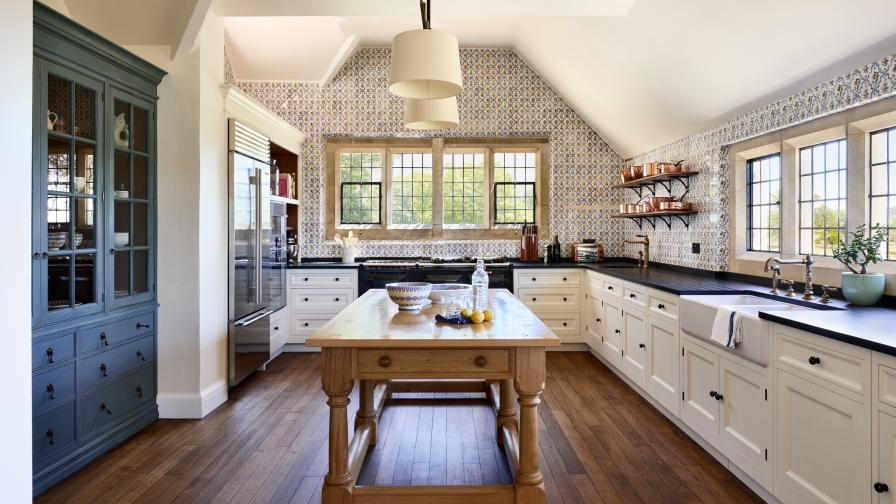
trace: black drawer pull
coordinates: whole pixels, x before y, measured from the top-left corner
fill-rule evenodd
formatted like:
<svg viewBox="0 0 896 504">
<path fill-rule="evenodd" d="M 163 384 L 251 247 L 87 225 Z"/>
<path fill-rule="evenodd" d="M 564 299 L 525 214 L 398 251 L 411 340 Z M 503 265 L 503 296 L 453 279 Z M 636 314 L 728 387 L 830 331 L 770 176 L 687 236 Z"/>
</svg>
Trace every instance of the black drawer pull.
<svg viewBox="0 0 896 504">
<path fill-rule="evenodd" d="M 632 299 L 635 299 L 636 297 L 637 296 L 633 293 L 630 293 L 629 297 Z"/>
<path fill-rule="evenodd" d="M 105 332 L 101 332 L 99 337 L 100 337 L 101 344 L 104 346 L 109 346 L 109 342 Z"/>
<path fill-rule="evenodd" d="M 111 409 L 107 406 L 105 402 L 102 402 L 100 406 L 101 411 L 105 411 L 108 415 L 112 415 Z"/>
<path fill-rule="evenodd" d="M 536 281 L 536 277 L 532 277 L 532 279 L 531 279 L 533 282 Z"/>
<path fill-rule="evenodd" d="M 607 290 L 613 291 L 611 290 L 613 290 L 613 286 L 607 286 Z"/>
<path fill-rule="evenodd" d="M 340 281 L 340 278 L 339 277 L 335 277 L 334 279 L 336 282 Z"/>
<path fill-rule="evenodd" d="M 309 301 L 309 298 L 305 297 L 307 298 L 304 298 L 304 301 L 307 302 Z"/>
<path fill-rule="evenodd" d="M 141 350 L 136 351 L 136 355 L 142 362 L 146 362 L 145 356 Z"/>
<path fill-rule="evenodd" d="M 49 394 L 49 399 L 54 400 L 55 400 L 55 389 L 54 385 L 51 383 L 47 385 L 46 390 Z"/>
<path fill-rule="evenodd" d="M 103 377 L 108 377 L 108 369 L 105 363 L 102 363 L 100 367 L 100 371 L 101 371 Z"/>
<path fill-rule="evenodd" d="M 533 303 L 534 302 L 538 299 L 534 297 L 532 299 Z"/>
<path fill-rule="evenodd" d="M 55 362 L 54 357 L 54 351 L 52 347 L 48 347 L 46 351 L 47 361 L 48 364 L 51 364 Z"/>
<path fill-rule="evenodd" d="M 885 483 L 879 482 L 875 482 L 873 485 L 873 489 L 878 493 L 883 493 L 888 492 L 888 485 Z"/>
<path fill-rule="evenodd" d="M 563 322 L 562 324 L 565 328 L 566 326 L 567 328 L 568 324 L 567 322 Z"/>
<path fill-rule="evenodd" d="M 657 305 L 657 308 L 661 310 L 665 310 L 665 305 L 661 303 Z"/>
<path fill-rule="evenodd" d="M 478 356 L 474 359 L 474 363 L 477 367 L 482 368 L 486 367 L 486 366 L 488 362 L 486 357 L 482 356 Z"/>
<path fill-rule="evenodd" d="M 303 281 L 307 282 L 310 280 L 308 279 L 310 278 L 306 277 L 302 279 L 304 280 Z"/>
<path fill-rule="evenodd" d="M 565 298 L 564 296 L 563 301 L 566 302 L 567 300 L 566 296 Z"/>
<path fill-rule="evenodd" d="M 809 364 L 812 365 L 816 365 L 820 364 L 820 358 L 815 356 L 810 356 L 808 360 Z"/>
<path fill-rule="evenodd" d="M 340 300 L 339 296 L 338 298 L 337 296 L 335 299 L 335 302 L 339 302 Z"/>
<path fill-rule="evenodd" d="M 380 367 L 387 368 L 391 365 L 391 358 L 388 356 L 383 356 L 379 358 L 378 363 Z"/>
<path fill-rule="evenodd" d="M 710 391 L 709 395 L 714 398 L 718 401 L 720 401 L 723 399 L 723 395 L 722 394 L 715 391 Z"/>
<path fill-rule="evenodd" d="M 280 329 L 279 326 L 274 326 L 274 330 L 277 331 L 281 330 Z"/>
<path fill-rule="evenodd" d="M 646 349 L 646 345 L 644 343 L 640 343 L 639 346 L 639 348 L 644 349 Z"/>
<path fill-rule="evenodd" d="M 615 329 L 615 331 L 614 331 L 616 334 L 620 334 L 621 332 L 621 330 L 619 329 Z"/>
<path fill-rule="evenodd" d="M 308 327 L 309 325 L 308 321 L 307 323 L 306 321 L 303 325 L 304 327 Z"/>
<path fill-rule="evenodd" d="M 136 388 L 136 393 L 137 391 L 138 398 L 143 398 L 143 387 L 138 385 Z"/>
<path fill-rule="evenodd" d="M 566 277 L 563 277 L 563 280 L 564 282 L 568 280 L 567 279 Z"/>
<path fill-rule="evenodd" d="M 146 328 L 146 329 L 150 328 L 150 325 L 146 324 L 143 324 L 138 322 L 136 325 L 136 329 L 141 329 Z"/>
<path fill-rule="evenodd" d="M 601 318 L 596 318 L 596 322 L 600 323 L 602 320 Z"/>
<path fill-rule="evenodd" d="M 46 433 L 46 436 L 50 445 L 54 445 L 55 443 L 54 436 L 54 432 L 52 428 L 49 428 Z"/>
</svg>

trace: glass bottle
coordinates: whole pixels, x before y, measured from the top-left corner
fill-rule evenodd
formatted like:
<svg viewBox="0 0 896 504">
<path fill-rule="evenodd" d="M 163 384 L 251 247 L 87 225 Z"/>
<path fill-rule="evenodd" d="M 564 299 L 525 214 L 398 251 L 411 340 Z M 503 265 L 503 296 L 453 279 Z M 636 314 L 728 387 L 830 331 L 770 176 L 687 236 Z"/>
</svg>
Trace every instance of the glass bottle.
<svg viewBox="0 0 896 504">
<path fill-rule="evenodd" d="M 481 311 L 487 308 L 487 300 L 489 279 L 482 259 L 477 260 L 476 269 L 472 276 L 472 283 L 475 307 L 476 310 Z"/>
</svg>

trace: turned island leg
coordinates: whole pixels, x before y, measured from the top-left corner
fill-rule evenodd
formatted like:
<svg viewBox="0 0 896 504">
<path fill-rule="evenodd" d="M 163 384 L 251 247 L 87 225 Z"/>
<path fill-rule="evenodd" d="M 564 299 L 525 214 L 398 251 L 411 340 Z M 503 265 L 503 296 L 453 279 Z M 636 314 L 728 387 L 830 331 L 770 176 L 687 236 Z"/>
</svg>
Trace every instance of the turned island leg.
<svg viewBox="0 0 896 504">
<path fill-rule="evenodd" d="M 543 478 L 539 465 L 538 421 L 537 407 L 544 388 L 545 376 L 545 348 L 517 348 L 514 385 L 519 396 L 520 412 L 519 440 L 520 444 L 519 463 L 515 479 L 516 504 L 544 504 L 546 500 Z"/>
<path fill-rule="evenodd" d="M 518 430 L 518 424 L 516 416 L 516 411 L 513 402 L 513 379 L 508 379 L 499 381 L 499 405 L 496 422 L 497 431 L 496 435 L 498 444 L 504 445 L 504 437 L 502 433 L 502 428 L 508 424 L 513 424 L 514 430 Z"/>
<path fill-rule="evenodd" d="M 352 479 L 348 465 L 348 435 L 347 408 L 354 383 L 351 374 L 351 349 L 333 348 L 323 348 L 322 381 L 323 389 L 328 397 L 327 403 L 330 408 L 329 425 L 329 467 L 324 479 L 322 494 L 322 504 L 350 504 L 352 500 Z"/>
<path fill-rule="evenodd" d="M 374 399 L 377 382 L 370 380 L 360 380 L 359 397 L 360 398 L 359 405 L 355 420 L 355 429 L 362 425 L 367 424 L 371 427 L 369 446 L 376 445 L 377 436 L 378 412 Z"/>
</svg>

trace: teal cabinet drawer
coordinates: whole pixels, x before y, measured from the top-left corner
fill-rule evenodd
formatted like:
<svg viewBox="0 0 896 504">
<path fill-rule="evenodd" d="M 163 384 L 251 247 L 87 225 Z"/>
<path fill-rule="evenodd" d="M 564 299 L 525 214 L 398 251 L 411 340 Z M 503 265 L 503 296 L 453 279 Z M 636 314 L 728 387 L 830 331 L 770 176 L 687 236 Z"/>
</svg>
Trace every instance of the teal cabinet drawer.
<svg viewBox="0 0 896 504">
<path fill-rule="evenodd" d="M 74 334 L 72 333 L 55 337 L 32 345 L 32 369 L 37 369 L 51 365 L 65 360 L 71 358 L 75 355 L 75 341 Z"/>
<path fill-rule="evenodd" d="M 80 360 L 78 367 L 79 386 L 82 391 L 100 384 L 111 382 L 137 368 L 153 361 L 155 348 L 153 335 L 149 335 L 136 340 Z"/>
<path fill-rule="evenodd" d="M 83 396 L 80 400 L 80 430 L 82 434 L 91 433 L 105 426 L 114 425 L 130 416 L 134 409 L 155 399 L 155 368 L 147 367 L 116 382 L 110 384 Z"/>
<path fill-rule="evenodd" d="M 148 334 L 154 331 L 154 313 L 150 312 L 133 317 L 126 318 L 112 323 L 79 331 L 77 338 L 78 342 L 78 353 L 82 354 L 104 349 L 143 334 Z"/>
<path fill-rule="evenodd" d="M 75 443 L 75 401 L 72 399 L 66 403 L 33 418 L 33 448 L 34 462 L 37 462 Z"/>
<path fill-rule="evenodd" d="M 72 397 L 75 392 L 75 363 L 73 362 L 63 366 L 55 368 L 45 372 L 34 375 L 32 379 L 32 411 L 40 411 L 61 403 Z"/>
</svg>

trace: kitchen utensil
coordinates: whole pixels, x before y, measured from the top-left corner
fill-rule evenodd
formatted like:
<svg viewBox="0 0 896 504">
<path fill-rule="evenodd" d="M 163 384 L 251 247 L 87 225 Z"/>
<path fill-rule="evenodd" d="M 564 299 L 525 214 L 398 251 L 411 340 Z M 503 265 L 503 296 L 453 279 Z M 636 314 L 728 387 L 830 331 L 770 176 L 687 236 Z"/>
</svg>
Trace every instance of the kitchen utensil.
<svg viewBox="0 0 896 504">
<path fill-rule="evenodd" d="M 654 210 L 660 210 L 660 204 L 666 202 L 670 202 L 673 198 L 666 196 L 661 197 L 652 197 L 648 199 L 650 207 Z"/>
<path fill-rule="evenodd" d="M 657 163 L 658 168 L 661 173 L 680 173 L 684 171 L 683 164 L 684 160 L 680 160 L 672 164 L 668 162 Z"/>
<path fill-rule="evenodd" d="M 462 296 L 472 296 L 472 286 L 465 284 L 452 284 L 433 284 L 428 298 L 435 304 L 445 304 L 449 303 L 456 298 Z"/>
<path fill-rule="evenodd" d="M 49 250 L 54 251 L 58 250 L 67 242 L 68 232 L 49 232 L 47 235 L 47 246 Z"/>
<path fill-rule="evenodd" d="M 644 173 L 643 166 L 641 165 L 634 165 L 629 168 L 632 180 L 637 179 L 642 177 Z"/>
<path fill-rule="evenodd" d="M 633 177 L 630 169 L 627 169 L 621 172 L 621 178 L 623 183 L 625 183 L 629 182 L 633 180 Z"/>
<path fill-rule="evenodd" d="M 399 306 L 399 310 L 416 311 L 420 309 L 431 302 L 429 298 L 433 284 L 422 282 L 398 282 L 386 284 L 385 288 L 391 300 Z"/>
<path fill-rule="evenodd" d="M 643 164 L 643 172 L 644 176 L 652 176 L 660 174 L 660 170 L 658 166 L 659 163 L 652 162 Z"/>
<path fill-rule="evenodd" d="M 648 213 L 652 211 L 652 208 L 649 203 L 645 202 L 636 205 L 636 212 L 634 213 Z"/>
<path fill-rule="evenodd" d="M 81 233 L 76 232 L 74 235 L 74 248 L 76 248 L 80 247 L 83 241 L 83 234 Z"/>
<path fill-rule="evenodd" d="M 659 211 L 685 210 L 691 210 L 691 204 L 679 201 L 667 201 L 659 204 Z"/>
</svg>

